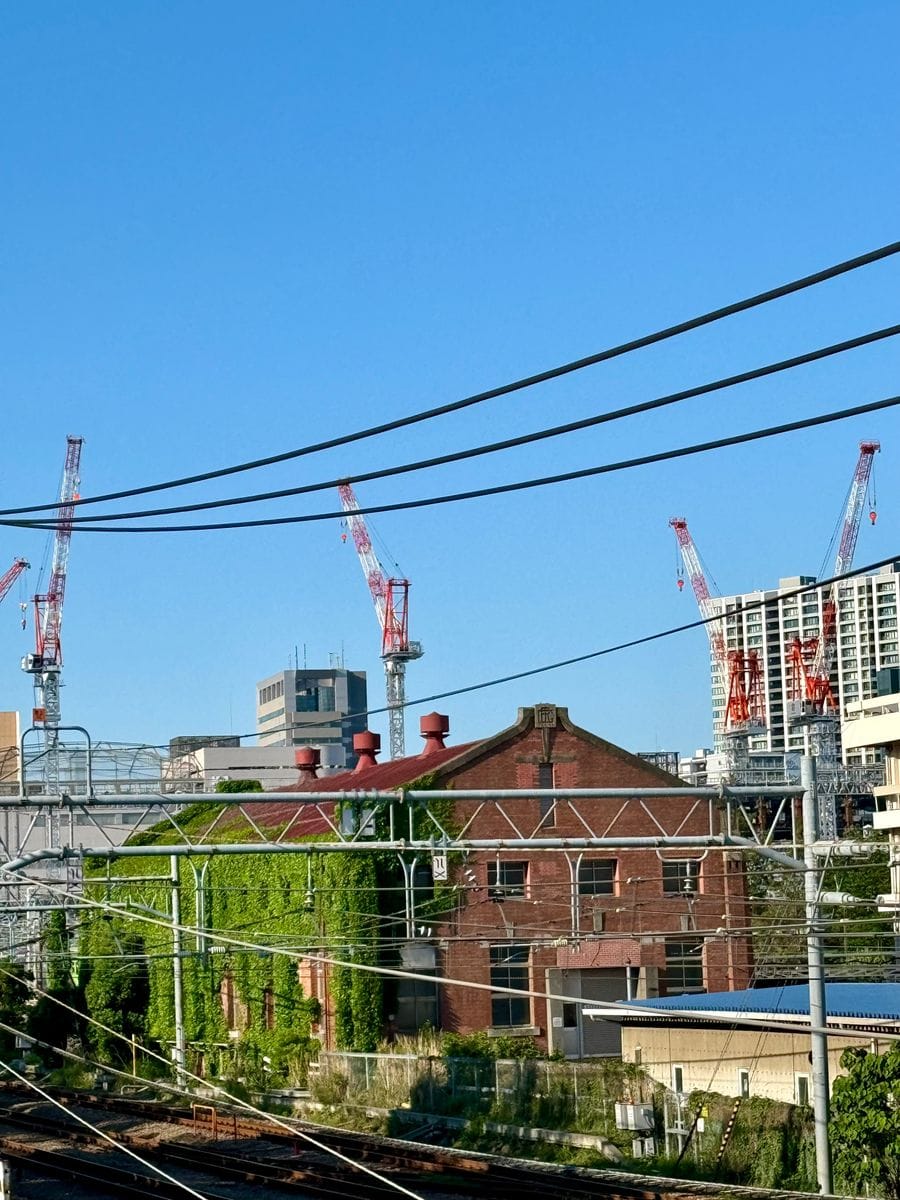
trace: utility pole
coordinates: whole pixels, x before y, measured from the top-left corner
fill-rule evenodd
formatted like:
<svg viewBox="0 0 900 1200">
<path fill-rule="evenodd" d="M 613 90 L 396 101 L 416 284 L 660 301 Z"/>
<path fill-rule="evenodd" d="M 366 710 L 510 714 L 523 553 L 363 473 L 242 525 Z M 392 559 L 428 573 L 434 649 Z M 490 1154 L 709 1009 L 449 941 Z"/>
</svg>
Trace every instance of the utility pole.
<svg viewBox="0 0 900 1200">
<path fill-rule="evenodd" d="M 817 858 L 814 847 L 818 837 L 816 763 L 812 756 L 804 754 L 801 758 L 802 812 L 805 871 L 804 878 L 807 931 L 807 952 L 812 1074 L 812 1088 L 817 1176 L 820 1194 L 832 1194 L 831 1154 L 828 1133 L 829 1111 L 829 1073 L 826 1026 L 827 1020 L 822 936 L 819 918 L 819 891 Z"/>
<path fill-rule="evenodd" d="M 171 854 L 170 859 L 172 935 L 173 943 L 173 971 L 175 1036 L 174 1059 L 177 1086 L 184 1088 L 186 1080 L 185 1071 L 186 1062 L 183 999 L 183 977 L 179 869 L 177 856 Z"/>
</svg>

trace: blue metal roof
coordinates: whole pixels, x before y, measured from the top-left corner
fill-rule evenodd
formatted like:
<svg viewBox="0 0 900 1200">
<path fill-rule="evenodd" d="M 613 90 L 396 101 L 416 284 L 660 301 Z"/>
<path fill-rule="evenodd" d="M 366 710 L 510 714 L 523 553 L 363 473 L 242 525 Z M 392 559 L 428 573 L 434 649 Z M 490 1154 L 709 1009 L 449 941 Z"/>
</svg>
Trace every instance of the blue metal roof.
<svg viewBox="0 0 900 1200">
<path fill-rule="evenodd" d="M 661 1011 L 676 1010 L 701 1016 L 705 1012 L 760 1014 L 809 1015 L 809 990 L 807 984 L 702 994 L 685 994 L 652 999 L 621 1002 L 624 1009 L 633 1006 Z M 864 1019 L 900 1020 L 900 983 L 826 983 L 826 1007 L 829 1016 Z"/>
</svg>

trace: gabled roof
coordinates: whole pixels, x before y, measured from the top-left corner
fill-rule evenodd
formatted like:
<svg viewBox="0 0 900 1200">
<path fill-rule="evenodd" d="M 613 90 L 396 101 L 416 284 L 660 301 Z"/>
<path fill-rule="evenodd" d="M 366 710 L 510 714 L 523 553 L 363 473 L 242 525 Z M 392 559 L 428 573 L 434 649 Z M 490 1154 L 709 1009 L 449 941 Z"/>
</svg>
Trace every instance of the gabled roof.
<svg viewBox="0 0 900 1200">
<path fill-rule="evenodd" d="M 622 1018 L 627 1016 L 629 1007 L 652 1010 L 662 1018 L 671 1010 L 693 1015 L 702 1020 L 704 1014 L 716 1014 L 789 1017 L 794 1016 L 809 1017 L 809 989 L 806 983 L 800 984 L 703 994 L 686 994 L 650 999 L 621 1002 Z M 831 1017 L 900 1022 L 900 983 L 829 983 L 825 985 L 827 1015 Z M 654 1017 L 638 1012 L 630 1016 L 633 1021 L 654 1021 Z"/>
<path fill-rule="evenodd" d="M 361 770 L 353 770 L 307 779 L 277 790 L 294 792 L 313 799 L 316 793 L 386 791 L 407 787 L 423 777 L 438 773 L 441 780 L 450 780 L 454 774 L 529 732 L 535 727 L 535 707 L 519 708 L 517 722 L 488 738 L 376 764 Z M 547 705 L 554 708 L 558 725 L 581 740 L 601 749 L 610 756 L 639 769 L 651 782 L 655 780 L 663 787 L 684 783 L 662 769 L 572 723 L 565 708 Z M 287 800 L 278 800 L 269 805 L 254 806 L 253 819 L 262 828 L 282 827 L 296 816 L 297 806 Z M 310 810 L 290 826 L 289 838 L 328 833 L 328 822 L 310 806 Z M 232 828 L 241 817 L 236 812 L 234 820 L 225 818 L 222 828 Z M 332 809 L 327 801 L 322 807 L 330 816 Z"/>
</svg>

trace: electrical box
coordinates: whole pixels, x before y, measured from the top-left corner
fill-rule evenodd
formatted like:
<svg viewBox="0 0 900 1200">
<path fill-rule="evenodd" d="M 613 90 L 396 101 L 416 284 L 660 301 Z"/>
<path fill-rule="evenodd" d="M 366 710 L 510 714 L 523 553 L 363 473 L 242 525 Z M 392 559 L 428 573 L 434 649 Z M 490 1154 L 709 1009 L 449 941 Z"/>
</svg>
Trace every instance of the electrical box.
<svg viewBox="0 0 900 1200">
<path fill-rule="evenodd" d="M 616 1103 L 615 1110 L 616 1128 L 626 1130 L 633 1130 L 641 1132 L 652 1132 L 655 1127 L 654 1113 L 652 1104 L 638 1104 Z"/>
</svg>

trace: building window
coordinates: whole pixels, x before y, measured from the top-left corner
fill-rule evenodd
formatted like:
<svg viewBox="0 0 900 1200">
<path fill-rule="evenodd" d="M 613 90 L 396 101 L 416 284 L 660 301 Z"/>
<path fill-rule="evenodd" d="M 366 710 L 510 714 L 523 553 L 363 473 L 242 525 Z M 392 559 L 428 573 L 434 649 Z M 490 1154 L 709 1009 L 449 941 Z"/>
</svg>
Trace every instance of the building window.
<svg viewBox="0 0 900 1200">
<path fill-rule="evenodd" d="M 399 980 L 397 988 L 395 1023 L 398 1032 L 412 1034 L 426 1025 L 437 1029 L 439 1021 L 437 984 L 422 980 Z"/>
<path fill-rule="evenodd" d="M 579 864 L 578 873 L 578 894 L 584 896 L 595 895 L 615 895 L 615 885 L 617 861 L 613 859 L 583 861 Z"/>
<path fill-rule="evenodd" d="M 738 1074 L 739 1094 L 741 1098 L 749 1098 L 750 1094 L 750 1072 L 746 1069 L 739 1069 Z"/>
<path fill-rule="evenodd" d="M 682 1065 L 672 1065 L 672 1090 L 677 1093 L 684 1093 L 684 1074 Z"/>
<path fill-rule="evenodd" d="M 526 990 L 529 986 L 529 964 L 530 948 L 526 945 L 504 944 L 490 947 L 490 986 Z M 519 997 L 505 994 L 491 995 L 491 1025 L 497 1027 L 512 1027 L 530 1024 L 530 996 Z"/>
<path fill-rule="evenodd" d="M 528 866 L 527 862 L 512 862 L 496 860 L 488 863 L 488 894 L 491 899 L 500 900 L 525 897 L 526 893 L 527 870 Z"/>
<path fill-rule="evenodd" d="M 700 992 L 704 991 L 703 948 L 703 941 L 699 939 L 687 940 L 666 940 L 665 949 L 665 984 L 667 995 L 687 992 Z"/>
<path fill-rule="evenodd" d="M 795 1101 L 797 1105 L 808 1106 L 810 1101 L 809 1092 L 809 1076 L 805 1074 L 797 1074 L 795 1077 Z"/>
<path fill-rule="evenodd" d="M 539 802 L 539 827 L 544 829 L 553 828 L 556 824 L 556 808 L 555 801 L 548 797 L 540 797 Z M 554 765 L 550 763 L 539 763 L 537 770 L 537 787 L 541 790 L 553 789 L 555 785 Z"/>
<path fill-rule="evenodd" d="M 662 869 L 663 891 L 665 895 L 691 895 L 696 892 L 699 869 L 699 861 L 694 859 L 677 860 L 673 859 L 662 860 Z"/>
</svg>

